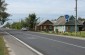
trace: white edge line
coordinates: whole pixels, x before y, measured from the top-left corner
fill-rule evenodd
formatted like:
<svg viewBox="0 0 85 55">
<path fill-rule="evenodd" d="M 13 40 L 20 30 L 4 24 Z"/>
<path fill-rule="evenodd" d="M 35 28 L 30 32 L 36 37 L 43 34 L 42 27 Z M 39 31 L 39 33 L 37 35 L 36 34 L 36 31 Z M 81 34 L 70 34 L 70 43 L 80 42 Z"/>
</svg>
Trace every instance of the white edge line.
<svg viewBox="0 0 85 55">
<path fill-rule="evenodd" d="M 45 55 L 43 54 L 32 47 L 25 43 L 19 39 L 12 35 L 7 32 L 5 32 L 17 40 L 21 43 L 23 44 L 30 49 L 39 55 Z"/>
<path fill-rule="evenodd" d="M 69 43 L 57 40 L 51 39 L 46 37 L 42 37 L 35 35 L 30 34 L 30 35 L 35 36 L 42 38 L 49 40 L 56 41 L 60 43 L 62 43 L 68 45 L 77 47 L 85 49 L 85 47 L 76 45 L 74 44 Z"/>
</svg>

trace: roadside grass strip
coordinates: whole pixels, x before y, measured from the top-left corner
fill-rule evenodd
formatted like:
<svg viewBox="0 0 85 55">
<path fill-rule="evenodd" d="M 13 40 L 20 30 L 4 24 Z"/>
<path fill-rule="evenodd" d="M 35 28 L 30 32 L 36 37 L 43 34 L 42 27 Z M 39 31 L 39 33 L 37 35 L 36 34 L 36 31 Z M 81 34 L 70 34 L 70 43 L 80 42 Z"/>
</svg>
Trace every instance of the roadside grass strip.
<svg viewBox="0 0 85 55">
<path fill-rule="evenodd" d="M 60 32 L 56 33 L 50 32 L 46 32 L 42 31 L 41 33 L 46 34 L 51 34 L 62 35 L 71 36 L 77 37 L 81 37 L 85 38 L 85 31 L 82 31 L 76 32 L 76 36 L 75 36 L 75 32 Z"/>
<path fill-rule="evenodd" d="M 3 38 L 0 34 L 0 55 L 9 55 L 8 53 L 7 46 L 6 48 L 5 43 Z"/>
<path fill-rule="evenodd" d="M 0 55 L 4 55 L 4 43 L 1 36 L 0 37 Z"/>
</svg>

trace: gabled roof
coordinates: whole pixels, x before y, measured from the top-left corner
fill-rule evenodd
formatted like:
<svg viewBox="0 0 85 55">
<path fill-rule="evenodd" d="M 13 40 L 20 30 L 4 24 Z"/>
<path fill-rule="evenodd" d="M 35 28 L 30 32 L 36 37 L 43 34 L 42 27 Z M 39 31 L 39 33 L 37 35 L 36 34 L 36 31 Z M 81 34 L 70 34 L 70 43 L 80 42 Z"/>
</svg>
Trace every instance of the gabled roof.
<svg viewBox="0 0 85 55">
<path fill-rule="evenodd" d="M 50 21 L 54 24 L 56 23 L 56 20 L 54 20 Z"/>
<path fill-rule="evenodd" d="M 66 21 L 64 16 L 60 16 L 57 20 L 55 24 L 53 25 L 65 25 Z"/>
<path fill-rule="evenodd" d="M 67 21 L 65 25 L 75 25 L 75 20 L 70 20 L 68 23 Z M 78 25 L 82 25 L 77 19 L 76 24 Z"/>
<path fill-rule="evenodd" d="M 75 17 L 74 16 L 70 16 L 69 21 L 68 19 L 68 23 L 66 20 L 64 16 L 60 16 L 57 20 L 55 24 L 53 25 L 75 25 Z M 82 25 L 78 20 L 76 21 L 77 25 Z"/>
<path fill-rule="evenodd" d="M 82 24 L 82 26 L 85 21 L 77 20 Z"/>
<path fill-rule="evenodd" d="M 44 25 L 43 24 L 48 21 L 49 21 L 51 25 L 52 24 L 54 24 L 49 20 L 45 20 L 41 22 L 36 26 Z"/>
</svg>

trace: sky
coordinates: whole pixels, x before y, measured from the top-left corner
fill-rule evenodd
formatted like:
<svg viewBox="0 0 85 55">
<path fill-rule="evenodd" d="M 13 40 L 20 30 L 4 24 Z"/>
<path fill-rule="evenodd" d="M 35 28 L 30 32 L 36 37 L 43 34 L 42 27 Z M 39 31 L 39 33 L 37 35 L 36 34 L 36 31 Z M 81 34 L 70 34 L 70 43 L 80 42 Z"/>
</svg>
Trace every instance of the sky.
<svg viewBox="0 0 85 55">
<path fill-rule="evenodd" d="M 75 17 L 75 0 L 6 0 L 6 3 L 8 3 L 7 10 L 7 12 L 11 14 L 11 16 L 9 18 L 11 22 L 20 21 L 20 20 L 25 18 L 26 17 L 30 14 L 34 13 L 38 16 L 36 17 L 40 17 L 40 20 L 44 20 L 49 19 L 49 20 L 56 19 L 60 16 L 62 16 L 63 14 L 63 16 L 67 14 L 70 15 L 74 15 Z M 82 17 L 85 18 L 85 0 L 78 0 L 78 17 Z"/>
</svg>

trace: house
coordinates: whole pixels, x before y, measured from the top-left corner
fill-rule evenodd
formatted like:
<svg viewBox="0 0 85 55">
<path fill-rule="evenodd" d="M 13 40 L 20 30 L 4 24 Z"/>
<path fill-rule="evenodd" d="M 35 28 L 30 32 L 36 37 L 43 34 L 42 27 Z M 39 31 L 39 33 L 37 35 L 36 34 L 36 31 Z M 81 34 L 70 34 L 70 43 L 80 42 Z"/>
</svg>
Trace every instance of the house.
<svg viewBox="0 0 85 55">
<path fill-rule="evenodd" d="M 85 20 L 81 19 L 83 20 L 78 20 L 82 25 L 82 31 L 85 31 Z"/>
<path fill-rule="evenodd" d="M 82 30 L 85 31 L 85 22 L 84 20 Z"/>
<path fill-rule="evenodd" d="M 57 32 L 55 31 L 64 32 L 71 32 L 75 31 L 75 20 L 74 16 L 70 16 L 67 22 L 64 16 L 60 16 L 57 20 L 55 24 L 54 25 L 54 31 Z M 76 22 L 77 26 L 77 30 L 78 32 L 81 28 L 82 24 L 77 20 Z"/>
<path fill-rule="evenodd" d="M 53 23 L 49 20 L 47 20 L 40 22 L 37 26 L 37 30 L 40 31 L 53 31 L 54 29 Z"/>
</svg>

